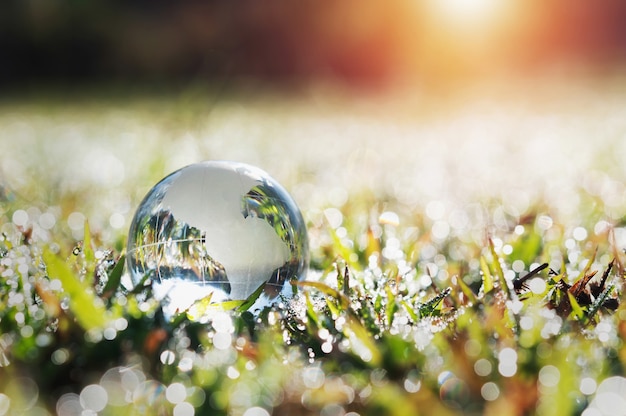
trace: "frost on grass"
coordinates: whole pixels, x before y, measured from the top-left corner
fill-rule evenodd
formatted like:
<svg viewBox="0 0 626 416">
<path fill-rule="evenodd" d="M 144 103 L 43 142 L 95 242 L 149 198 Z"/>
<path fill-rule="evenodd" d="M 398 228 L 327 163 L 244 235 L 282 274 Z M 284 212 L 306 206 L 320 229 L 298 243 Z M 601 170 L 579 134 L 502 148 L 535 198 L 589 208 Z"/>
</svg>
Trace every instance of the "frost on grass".
<svg viewBox="0 0 626 416">
<path fill-rule="evenodd" d="M 467 411 L 479 413 L 495 409 L 541 413 L 599 411 L 603 398 L 613 390 L 610 377 L 621 363 L 624 312 L 620 300 L 622 288 L 622 253 L 610 246 L 615 229 L 585 232 L 560 226 L 561 234 L 548 232 L 558 225 L 539 214 L 483 240 L 452 233 L 443 237 L 423 231 L 440 219 L 440 207 L 432 205 L 424 222 L 407 226 L 404 216 L 388 210 L 363 222 L 351 223 L 344 212 L 332 227 L 311 225 L 311 243 L 316 265 L 305 281 L 293 284 L 296 295 L 254 315 L 243 310 L 215 310 L 201 323 L 190 321 L 185 312 L 167 320 L 147 288 L 133 290 L 121 284 L 120 253 L 96 240 L 84 223 L 81 244 L 54 244 L 51 236 L 62 219 L 41 218 L 50 211 L 5 213 L 0 244 L 0 328 L 0 415 L 26 411 L 44 414 L 242 414 L 372 414 L 416 411 L 437 414 Z"/>
</svg>

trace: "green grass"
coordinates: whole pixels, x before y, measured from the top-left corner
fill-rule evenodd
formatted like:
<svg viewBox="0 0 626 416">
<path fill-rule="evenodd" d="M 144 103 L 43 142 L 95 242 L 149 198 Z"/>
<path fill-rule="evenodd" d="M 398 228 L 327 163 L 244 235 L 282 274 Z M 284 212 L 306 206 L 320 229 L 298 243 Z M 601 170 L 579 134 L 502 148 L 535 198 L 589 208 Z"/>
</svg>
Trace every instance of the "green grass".
<svg viewBox="0 0 626 416">
<path fill-rule="evenodd" d="M 14 105 L 0 113 L 3 170 L 0 218 L 0 414 L 78 414 L 86 408 L 101 414 L 176 414 L 313 415 L 580 414 L 617 381 L 626 374 L 626 310 L 621 301 L 624 277 L 624 179 L 621 108 L 608 92 L 577 91 L 580 107 L 567 96 L 547 104 L 535 96 L 526 108 L 514 100 L 458 106 L 449 111 L 424 116 L 419 104 L 391 101 L 371 120 L 367 106 L 340 113 L 352 100 L 339 97 L 318 108 L 305 97 L 232 98 L 211 106 L 198 98 L 181 104 L 182 98 L 83 105 Z M 206 322 L 195 322 L 184 312 L 167 322 L 154 299 L 123 286 L 123 257 L 128 220 L 144 192 L 166 173 L 197 158 L 240 160 L 262 166 L 294 193 L 307 221 L 311 246 L 311 269 L 307 279 L 294 285 L 296 295 L 255 316 L 238 305 L 230 311 L 214 311 Z M 548 263 L 528 281 L 522 275 Z M 592 141 L 586 135 L 600 125 L 604 127 Z M 555 141 L 545 142 L 546 130 Z"/>
</svg>

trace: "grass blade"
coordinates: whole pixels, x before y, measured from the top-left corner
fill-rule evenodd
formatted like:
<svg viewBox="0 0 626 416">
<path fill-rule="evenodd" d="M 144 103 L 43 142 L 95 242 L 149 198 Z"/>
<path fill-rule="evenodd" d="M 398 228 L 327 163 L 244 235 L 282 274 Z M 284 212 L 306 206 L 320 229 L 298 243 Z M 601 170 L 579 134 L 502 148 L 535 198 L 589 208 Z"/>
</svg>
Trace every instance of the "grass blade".
<svg viewBox="0 0 626 416">
<path fill-rule="evenodd" d="M 478 303 L 478 299 L 476 295 L 472 290 L 463 280 L 460 276 L 457 276 L 455 280 L 456 282 L 467 299 L 467 302 L 473 304 L 471 305 L 475 305 Z"/>
<path fill-rule="evenodd" d="M 342 308 L 348 309 L 350 305 L 350 299 L 338 290 L 331 287 L 325 284 L 320 282 L 306 281 L 295 281 L 291 284 L 301 287 L 311 287 L 316 289 L 320 291 L 325 294 L 334 298 L 338 301 Z"/>
<path fill-rule="evenodd" d="M 397 306 L 396 298 L 392 290 L 388 287 L 386 287 L 387 302 L 386 313 L 386 318 L 387 322 L 386 323 L 388 328 L 391 328 L 395 314 L 398 309 L 398 304 Z"/>
<path fill-rule="evenodd" d="M 615 286 L 611 284 L 606 287 L 606 288 L 594 302 L 590 308 L 586 316 L 586 322 L 594 318 L 595 315 L 605 302 L 614 290 Z"/>
<path fill-rule="evenodd" d="M 492 266 L 496 276 L 498 278 L 501 288 L 506 295 L 508 299 L 512 299 L 511 295 L 511 291 L 509 287 L 508 283 L 505 278 L 502 268 L 500 264 L 500 259 L 495 250 L 495 247 L 491 238 L 489 238 L 489 247 L 492 257 Z"/>
<path fill-rule="evenodd" d="M 350 315 L 347 317 L 346 322 L 343 327 L 343 333 L 346 335 L 350 342 L 352 350 L 365 362 L 369 363 L 371 366 L 376 367 L 380 365 L 382 359 L 382 355 L 376 343 L 367 329 L 354 317 Z"/>
<path fill-rule="evenodd" d="M 88 330 L 104 327 L 107 323 L 106 310 L 100 298 L 97 297 L 91 287 L 76 276 L 66 262 L 54 254 L 49 249 L 45 249 L 43 255 L 49 277 L 61 280 L 64 291 L 69 296 L 69 308 L 78 323 L 83 329 Z"/>
<path fill-rule="evenodd" d="M 111 273 L 109 273 L 107 282 L 104 287 L 102 292 L 102 296 L 107 299 L 110 299 L 120 286 L 122 274 L 124 269 L 126 256 L 123 253 L 119 258 Z"/>
<path fill-rule="evenodd" d="M 571 311 L 571 315 L 573 315 L 577 320 L 582 321 L 585 316 L 585 312 L 578 302 L 575 297 L 572 293 L 568 292 L 568 299 L 572 310 Z"/>
<path fill-rule="evenodd" d="M 266 282 L 264 282 L 244 301 L 240 303 L 240 304 L 237 308 L 237 312 L 242 312 L 248 310 L 256 301 L 264 290 Z M 235 301 L 230 301 L 233 302 Z"/>
<path fill-rule="evenodd" d="M 307 316 L 313 323 L 316 328 L 321 328 L 321 324 L 314 306 L 312 301 L 308 292 L 304 292 L 307 310 Z"/>
<path fill-rule="evenodd" d="M 418 315 L 415 311 L 413 307 L 408 302 L 403 300 L 401 303 L 406 312 L 408 313 L 410 317 L 413 322 L 418 322 L 420 317 Z"/>
<path fill-rule="evenodd" d="M 492 276 L 488 265 L 486 260 L 484 256 L 480 256 L 480 264 L 481 270 L 483 274 L 483 294 L 487 294 L 492 291 L 494 286 L 493 281 L 493 276 Z"/>
<path fill-rule="evenodd" d="M 95 255 L 91 238 L 91 233 L 89 223 L 85 219 L 84 226 L 83 246 L 82 249 L 84 254 L 86 275 L 90 279 L 94 277 L 95 266 L 96 264 Z"/>
</svg>

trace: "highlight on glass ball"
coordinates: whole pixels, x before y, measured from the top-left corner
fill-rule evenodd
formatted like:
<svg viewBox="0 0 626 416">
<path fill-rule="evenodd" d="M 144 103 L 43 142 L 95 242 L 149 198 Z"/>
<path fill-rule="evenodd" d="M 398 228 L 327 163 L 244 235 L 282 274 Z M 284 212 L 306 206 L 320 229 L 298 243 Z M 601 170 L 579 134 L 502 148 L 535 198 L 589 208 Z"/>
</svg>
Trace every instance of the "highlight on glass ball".
<svg viewBox="0 0 626 416">
<path fill-rule="evenodd" d="M 285 189 L 265 172 L 247 164 L 223 161 L 208 161 L 187 166 L 167 176 L 151 189 L 138 207 L 130 227 L 127 248 L 127 264 L 134 286 L 150 280 L 155 298 L 161 302 L 165 316 L 171 318 L 175 313 L 185 311 L 200 299 L 210 299 L 210 303 L 218 305 L 228 300 L 246 300 L 260 288 L 263 290 L 251 308 L 253 312 L 292 294 L 291 279 L 303 279 L 308 263 L 308 242 L 305 224 L 300 211 L 295 202 Z"/>
</svg>

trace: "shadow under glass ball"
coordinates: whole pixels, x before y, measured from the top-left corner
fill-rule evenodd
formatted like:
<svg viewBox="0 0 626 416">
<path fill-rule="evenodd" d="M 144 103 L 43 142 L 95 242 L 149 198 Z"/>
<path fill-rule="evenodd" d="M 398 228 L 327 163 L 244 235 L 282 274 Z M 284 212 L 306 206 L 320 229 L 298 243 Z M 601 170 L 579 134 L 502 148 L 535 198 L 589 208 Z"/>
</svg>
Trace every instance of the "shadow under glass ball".
<svg viewBox="0 0 626 416">
<path fill-rule="evenodd" d="M 252 310 L 272 304 L 282 296 L 289 296 L 292 290 L 287 281 L 303 278 L 308 264 L 308 243 L 306 229 L 300 210 L 286 190 L 264 171 L 246 164 L 231 162 L 203 162 L 182 168 L 166 177 L 150 190 L 136 211 L 129 232 L 127 248 L 127 265 L 134 285 L 151 280 L 154 295 L 162 304 L 165 315 L 169 317 L 190 307 L 195 301 L 211 296 L 211 301 L 245 300 L 263 284 L 263 291 L 253 306 Z"/>
</svg>

